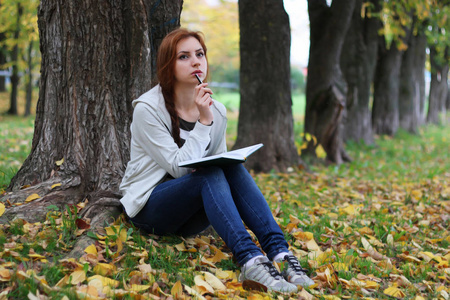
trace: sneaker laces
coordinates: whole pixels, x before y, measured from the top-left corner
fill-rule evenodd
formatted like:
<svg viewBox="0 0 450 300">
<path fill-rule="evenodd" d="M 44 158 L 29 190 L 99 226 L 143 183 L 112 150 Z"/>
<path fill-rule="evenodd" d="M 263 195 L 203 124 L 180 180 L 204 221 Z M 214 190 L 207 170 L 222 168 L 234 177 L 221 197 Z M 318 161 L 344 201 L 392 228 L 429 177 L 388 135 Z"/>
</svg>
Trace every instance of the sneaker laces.
<svg viewBox="0 0 450 300">
<path fill-rule="evenodd" d="M 266 262 L 262 262 L 258 264 L 265 266 L 267 270 L 268 270 L 270 275 L 276 279 L 281 279 L 282 277 L 281 275 L 276 269 L 273 265 L 272 262 L 268 261 Z"/>
<path fill-rule="evenodd" d="M 292 255 L 286 255 L 285 258 L 286 261 L 287 259 L 288 264 L 297 274 L 302 275 L 306 275 L 307 271 L 307 270 L 302 268 L 299 263 L 296 257 Z"/>
</svg>

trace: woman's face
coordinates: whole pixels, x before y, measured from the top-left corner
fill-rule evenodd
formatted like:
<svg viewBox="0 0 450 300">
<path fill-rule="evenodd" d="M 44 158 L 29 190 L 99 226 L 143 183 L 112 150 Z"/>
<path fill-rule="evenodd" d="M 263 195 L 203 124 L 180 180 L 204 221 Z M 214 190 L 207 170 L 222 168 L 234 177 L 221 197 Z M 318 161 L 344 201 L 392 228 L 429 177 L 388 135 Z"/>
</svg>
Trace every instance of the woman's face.
<svg viewBox="0 0 450 300">
<path fill-rule="evenodd" d="M 203 49 L 200 43 L 195 37 L 189 37 L 180 41 L 177 46 L 177 55 L 175 65 L 175 78 L 178 83 L 182 83 L 199 84 L 194 74 L 197 74 L 203 81 L 207 74 L 207 62 L 205 54 Z"/>
</svg>

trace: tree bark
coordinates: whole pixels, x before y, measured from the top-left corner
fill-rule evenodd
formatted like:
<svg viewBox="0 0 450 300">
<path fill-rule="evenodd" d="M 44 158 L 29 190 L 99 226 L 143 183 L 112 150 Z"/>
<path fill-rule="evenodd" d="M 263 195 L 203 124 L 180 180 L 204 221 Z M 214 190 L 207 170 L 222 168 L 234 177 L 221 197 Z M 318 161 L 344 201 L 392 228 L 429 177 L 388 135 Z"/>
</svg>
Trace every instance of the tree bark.
<svg viewBox="0 0 450 300">
<path fill-rule="evenodd" d="M 241 98 L 237 138 L 234 148 L 239 148 L 261 142 L 265 145 L 261 150 L 252 155 L 246 163 L 246 167 L 257 172 L 267 172 L 273 169 L 277 171 L 284 171 L 289 167 L 300 163 L 294 140 L 292 106 L 290 86 L 290 29 L 288 16 L 284 9 L 282 0 L 261 0 L 256 6 L 253 0 L 239 0 L 240 41 L 240 54 L 241 58 L 240 79 L 240 94 Z"/>
<path fill-rule="evenodd" d="M 427 98 L 426 95 L 425 70 L 425 66 L 427 58 L 426 50 L 427 46 L 427 38 L 424 32 L 420 32 L 415 37 L 416 48 L 415 61 L 416 59 L 415 67 L 416 81 L 417 79 L 416 86 L 418 83 L 419 89 L 420 112 L 419 125 L 425 124 L 425 106 Z"/>
<path fill-rule="evenodd" d="M 26 102 L 24 116 L 29 116 L 31 113 L 31 108 L 33 92 L 33 76 L 32 72 L 34 68 L 32 56 L 32 52 L 33 46 L 34 41 L 30 41 L 27 51 L 27 64 L 28 66 L 26 74 L 27 75 L 26 80 L 26 84 L 25 88 L 26 94 Z"/>
<path fill-rule="evenodd" d="M 11 54 L 11 60 L 13 64 L 12 67 L 12 73 L 10 78 L 11 82 L 10 106 L 10 107 L 7 113 L 11 115 L 17 115 L 18 113 L 17 104 L 18 86 L 20 78 L 19 74 L 18 65 L 18 59 L 19 49 L 17 40 L 18 40 L 20 33 L 20 20 L 23 12 L 23 8 L 19 2 L 17 5 L 17 19 L 16 28 L 14 34 L 15 45 L 13 47 Z"/>
<path fill-rule="evenodd" d="M 353 14 L 351 23 L 344 42 L 341 57 L 340 64 L 348 86 L 346 98 L 347 98 L 343 119 L 343 137 L 344 141 L 352 140 L 358 142 L 363 141 L 367 146 L 374 143 L 371 119 L 371 113 L 369 105 L 371 93 L 371 87 L 374 75 L 377 54 L 378 34 L 378 30 L 382 25 L 380 19 L 373 17 L 361 18 L 362 0 L 357 0 Z M 372 1 L 377 12 L 380 6 L 377 0 Z"/>
<path fill-rule="evenodd" d="M 0 65 L 2 65 L 6 63 L 6 51 L 5 47 L 0 47 Z M 6 90 L 6 76 L 0 76 L 0 92 L 5 92 Z M 4 35 L 2 34 L 0 34 L 0 42 L 4 39 Z"/>
<path fill-rule="evenodd" d="M 424 81 L 425 61 L 425 49 L 424 45 L 421 41 L 424 34 L 423 32 L 418 32 L 417 36 L 412 34 L 409 38 L 407 50 L 403 54 L 402 58 L 400 74 L 399 99 L 399 124 L 401 128 L 415 134 L 418 133 L 418 127 L 421 123 L 421 111 L 422 93 L 421 88 Z M 417 25 L 413 23 L 412 28 Z"/>
<path fill-rule="evenodd" d="M 388 50 L 384 36 L 380 36 L 380 43 L 379 53 L 374 82 L 374 98 L 372 110 L 372 123 L 373 129 L 376 134 L 381 134 L 394 135 L 397 131 L 399 127 L 399 102 L 398 98 L 399 92 L 399 82 L 402 53 L 393 42 Z"/>
<path fill-rule="evenodd" d="M 427 118 L 427 123 L 440 124 L 443 120 L 440 119 L 440 113 L 445 114 L 445 103 L 447 99 L 448 85 L 447 81 L 449 70 L 449 65 L 447 61 L 440 60 L 437 54 L 435 47 L 431 46 L 430 49 L 431 78 L 429 100 L 429 104 Z M 448 50 L 447 48 L 446 54 Z"/>
<path fill-rule="evenodd" d="M 118 212 L 119 202 L 118 188 L 129 157 L 130 126 L 132 114 L 131 101 L 151 87 L 151 59 L 156 53 L 149 50 L 158 48 L 151 44 L 150 27 L 169 16 L 176 21 L 158 24 L 167 33 L 178 25 L 183 1 L 137 0 L 124 1 L 114 0 L 108 2 L 89 0 L 80 1 L 42 0 L 38 10 L 38 21 L 42 58 L 39 97 L 31 152 L 21 168 L 12 180 L 8 190 L 13 192 L 5 195 L 1 201 L 8 203 L 23 202 L 30 193 L 38 193 L 41 198 L 21 206 L 11 206 L 0 219 L 1 223 L 17 216 L 29 220 L 42 220 L 45 216 L 45 207 L 52 203 L 63 209 L 65 205 L 77 203 L 82 200 L 89 199 L 89 206 L 84 210 L 84 216 L 89 217 Z M 164 12 L 163 16 L 156 12 L 159 5 L 174 10 Z M 55 188 L 54 183 L 62 184 Z M 55 164 L 62 159 L 63 163 Z"/>
<path fill-rule="evenodd" d="M 348 1 L 334 0 L 329 8 L 325 0 L 308 0 L 308 10 L 310 18 L 310 48 L 308 68 L 308 75 L 306 97 L 305 122 L 305 133 L 315 136 L 326 152 L 328 161 L 339 164 L 350 159 L 344 150 L 341 130 L 341 121 L 346 103 L 347 86 L 339 65 L 343 43 L 349 27 L 355 4 L 355 0 Z M 315 149 L 318 145 L 311 141 L 303 154 L 315 156 Z"/>
</svg>

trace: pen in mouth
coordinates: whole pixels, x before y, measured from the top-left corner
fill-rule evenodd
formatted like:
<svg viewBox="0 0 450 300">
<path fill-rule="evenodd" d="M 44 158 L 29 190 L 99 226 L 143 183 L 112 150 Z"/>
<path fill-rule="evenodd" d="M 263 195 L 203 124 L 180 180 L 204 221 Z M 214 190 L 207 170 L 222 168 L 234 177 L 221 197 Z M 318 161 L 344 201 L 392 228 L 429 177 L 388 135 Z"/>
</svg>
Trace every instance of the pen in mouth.
<svg viewBox="0 0 450 300">
<path fill-rule="evenodd" d="M 201 79 L 200 78 L 196 72 L 195 74 L 194 74 L 197 79 L 200 85 L 201 84 L 203 83 Z"/>
</svg>

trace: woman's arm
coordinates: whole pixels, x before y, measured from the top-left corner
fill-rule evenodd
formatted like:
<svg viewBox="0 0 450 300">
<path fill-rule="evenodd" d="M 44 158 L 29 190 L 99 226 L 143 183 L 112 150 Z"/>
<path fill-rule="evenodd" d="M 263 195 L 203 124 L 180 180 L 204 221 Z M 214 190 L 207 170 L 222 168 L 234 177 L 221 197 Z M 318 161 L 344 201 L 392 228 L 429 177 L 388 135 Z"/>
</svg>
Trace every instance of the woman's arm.
<svg viewBox="0 0 450 300">
<path fill-rule="evenodd" d="M 178 167 L 178 162 L 202 157 L 206 148 L 210 142 L 210 136 L 211 126 L 207 126 L 197 122 L 194 128 L 190 133 L 189 137 L 181 148 L 178 147 L 166 126 L 159 117 L 154 109 L 144 103 L 140 103 L 136 105 L 133 115 L 133 122 L 131 132 L 134 140 L 143 150 L 147 154 L 159 165 L 175 178 L 180 177 L 190 172 L 190 168 L 182 168 Z"/>
</svg>

